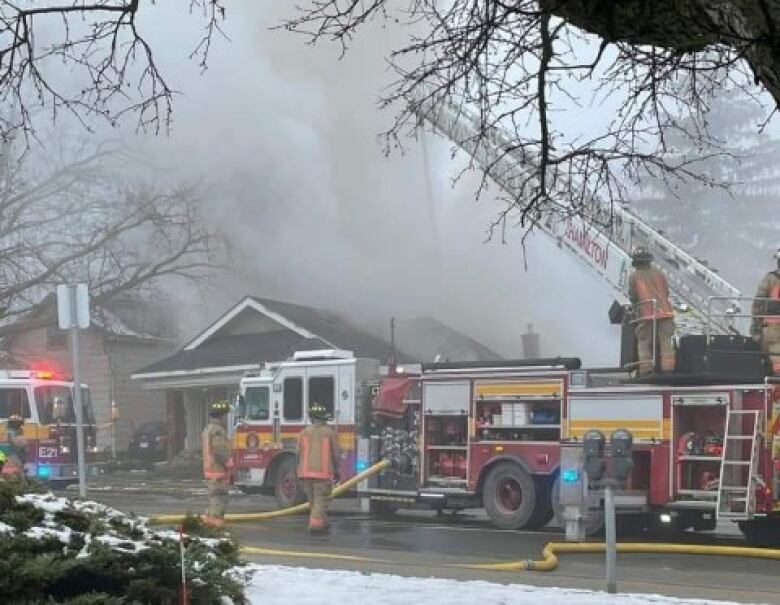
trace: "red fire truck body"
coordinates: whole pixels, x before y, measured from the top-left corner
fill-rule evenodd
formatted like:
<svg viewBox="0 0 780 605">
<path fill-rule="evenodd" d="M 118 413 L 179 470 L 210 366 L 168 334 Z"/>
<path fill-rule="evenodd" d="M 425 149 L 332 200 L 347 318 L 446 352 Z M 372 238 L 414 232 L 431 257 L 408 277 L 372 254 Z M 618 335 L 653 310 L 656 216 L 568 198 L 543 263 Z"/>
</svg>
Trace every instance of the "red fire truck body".
<svg viewBox="0 0 780 605">
<path fill-rule="evenodd" d="M 242 379 L 242 403 L 234 434 L 236 482 L 240 487 L 274 493 L 282 506 L 300 499 L 295 476 L 296 437 L 308 420 L 304 403 L 316 400 L 331 408 L 344 456 L 340 477 L 347 479 L 380 459 L 391 459 L 391 467 L 360 485 L 358 495 L 376 511 L 412 505 L 444 509 L 484 507 L 492 522 L 503 529 L 540 527 L 562 513 L 561 482 L 569 494 L 576 485 L 589 502 L 592 531 L 599 527 L 600 494 L 588 488 L 581 469 L 582 437 L 587 430 L 597 429 L 608 435 L 617 428 L 629 429 L 634 437 L 633 468 L 627 487 L 617 494 L 617 506 L 624 520 L 647 524 L 663 520 L 680 528 L 711 529 L 719 518 L 737 521 L 747 535 L 775 526 L 780 509 L 780 390 L 768 380 L 759 384 L 675 384 L 630 382 L 626 372 L 583 370 L 575 358 L 481 364 L 456 363 L 423 365 L 420 373 L 380 375 L 377 361 L 356 359 L 347 352 L 318 351 L 298 353 L 293 361 L 271 364 L 261 375 Z"/>
</svg>

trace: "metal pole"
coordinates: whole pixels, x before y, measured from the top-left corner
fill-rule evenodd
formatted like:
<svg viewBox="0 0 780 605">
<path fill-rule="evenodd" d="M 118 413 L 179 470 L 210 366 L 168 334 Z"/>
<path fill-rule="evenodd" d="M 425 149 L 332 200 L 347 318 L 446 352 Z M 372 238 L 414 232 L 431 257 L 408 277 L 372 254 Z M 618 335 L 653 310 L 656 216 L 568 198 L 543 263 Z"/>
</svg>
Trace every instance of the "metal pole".
<svg viewBox="0 0 780 605">
<path fill-rule="evenodd" d="M 390 324 L 391 350 L 391 360 L 392 370 L 395 371 L 396 357 L 395 331 L 395 317 L 391 317 Z"/>
<path fill-rule="evenodd" d="M 608 594 L 616 594 L 616 518 L 613 485 L 607 484 L 605 492 L 606 554 L 606 568 L 607 590 Z"/>
<path fill-rule="evenodd" d="M 78 329 L 73 322 L 74 327 L 71 328 L 71 345 L 73 364 L 74 396 L 74 402 L 76 421 L 77 443 L 78 472 L 79 478 L 79 497 L 86 498 L 85 448 L 83 425 L 83 412 L 79 361 L 78 340 Z M 75 309 L 75 289 L 73 289 L 74 295 L 72 308 Z"/>
<path fill-rule="evenodd" d="M 116 407 L 116 402 L 112 400 L 111 405 L 111 447 L 112 457 L 115 461 L 117 455 L 116 448 L 116 433 L 117 427 L 118 411 Z"/>
</svg>

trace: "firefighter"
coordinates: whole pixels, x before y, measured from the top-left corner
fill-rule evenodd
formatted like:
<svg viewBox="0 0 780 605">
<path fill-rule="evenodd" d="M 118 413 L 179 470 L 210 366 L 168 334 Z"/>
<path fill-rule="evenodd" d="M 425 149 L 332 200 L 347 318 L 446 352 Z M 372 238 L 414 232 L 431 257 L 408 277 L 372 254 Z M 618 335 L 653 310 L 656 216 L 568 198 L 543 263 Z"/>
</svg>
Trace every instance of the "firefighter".
<svg viewBox="0 0 780 605">
<path fill-rule="evenodd" d="M 751 335 L 759 341 L 764 352 L 769 354 L 772 362 L 773 371 L 776 375 L 780 373 L 780 247 L 775 253 L 777 268 L 767 273 L 760 283 L 756 292 L 752 307 L 752 316 Z"/>
<path fill-rule="evenodd" d="M 333 481 L 338 482 L 340 453 L 336 434 L 332 427 L 326 424 L 330 416 L 326 408 L 318 402 L 313 402 L 309 407 L 309 417 L 312 423 L 300 433 L 298 441 L 298 451 L 299 461 L 297 473 L 310 505 L 309 530 L 313 533 L 325 533 L 329 528 L 327 513 Z"/>
<path fill-rule="evenodd" d="M 6 460 L 2 467 L 2 475 L 25 475 L 25 468 L 27 445 L 27 441 L 23 434 L 24 420 L 20 415 L 15 414 L 10 416 L 7 422 L 6 436 L 7 446 Z"/>
<path fill-rule="evenodd" d="M 230 403 L 224 399 L 212 402 L 209 412 L 209 422 L 202 435 L 203 463 L 204 477 L 207 483 L 208 503 L 208 510 L 203 519 L 204 524 L 221 527 L 225 524 L 224 517 L 228 501 L 228 490 L 230 470 L 233 466 L 231 445 L 226 428 L 226 417 L 230 409 Z"/>
<path fill-rule="evenodd" d="M 660 355 L 660 369 L 664 372 L 673 371 L 675 363 L 675 356 L 672 344 L 672 339 L 674 332 L 674 311 L 670 301 L 668 282 L 663 272 L 652 264 L 653 256 L 646 247 L 637 247 L 632 254 L 632 264 L 635 269 L 629 279 L 629 298 L 633 307 L 637 345 L 638 365 L 638 375 L 646 375 L 655 369 L 653 334 L 655 325 L 656 342 Z"/>
</svg>

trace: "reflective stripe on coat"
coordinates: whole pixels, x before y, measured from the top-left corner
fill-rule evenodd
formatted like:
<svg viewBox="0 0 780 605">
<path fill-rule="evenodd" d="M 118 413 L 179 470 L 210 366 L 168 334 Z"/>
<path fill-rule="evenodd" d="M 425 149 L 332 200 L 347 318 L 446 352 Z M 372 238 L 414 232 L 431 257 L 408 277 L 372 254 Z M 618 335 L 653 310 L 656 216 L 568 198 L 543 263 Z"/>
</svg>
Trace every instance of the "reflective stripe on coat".
<svg viewBox="0 0 780 605">
<path fill-rule="evenodd" d="M 311 479 L 332 480 L 335 476 L 335 466 L 338 462 L 339 454 L 337 438 L 333 428 L 324 424 L 316 424 L 305 428 L 300 434 L 298 439 L 299 461 L 297 474 L 299 479 Z"/>
</svg>

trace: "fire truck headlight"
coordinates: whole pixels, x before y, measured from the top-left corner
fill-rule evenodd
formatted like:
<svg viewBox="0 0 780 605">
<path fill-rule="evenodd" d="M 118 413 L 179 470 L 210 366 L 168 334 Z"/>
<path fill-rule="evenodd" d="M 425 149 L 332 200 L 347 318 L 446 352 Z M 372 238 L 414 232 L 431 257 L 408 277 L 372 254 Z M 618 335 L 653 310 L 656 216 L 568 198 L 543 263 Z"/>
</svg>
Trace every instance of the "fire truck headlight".
<svg viewBox="0 0 780 605">
<path fill-rule="evenodd" d="M 671 523 L 672 519 L 671 515 L 667 513 L 662 513 L 660 516 L 660 521 L 663 523 Z"/>
<path fill-rule="evenodd" d="M 60 448 L 60 452 L 63 454 L 67 454 L 70 453 L 70 448 L 67 446 L 61 446 Z"/>
<path fill-rule="evenodd" d="M 43 479 L 47 479 L 51 477 L 51 470 L 49 466 L 44 465 L 40 465 L 37 470 L 37 474 L 38 478 Z"/>
</svg>

